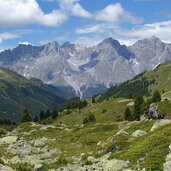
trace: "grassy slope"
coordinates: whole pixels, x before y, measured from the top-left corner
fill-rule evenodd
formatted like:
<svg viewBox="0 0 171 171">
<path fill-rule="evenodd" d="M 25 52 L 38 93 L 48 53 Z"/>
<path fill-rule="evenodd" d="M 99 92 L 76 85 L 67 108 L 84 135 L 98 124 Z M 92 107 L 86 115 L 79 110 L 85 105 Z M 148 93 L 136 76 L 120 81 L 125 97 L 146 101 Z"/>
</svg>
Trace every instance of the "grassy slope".
<svg viewBox="0 0 171 171">
<path fill-rule="evenodd" d="M 90 105 L 80 111 L 77 109 L 72 110 L 70 114 L 66 115 L 66 111 L 60 114 L 60 116 L 52 123 L 56 128 L 49 128 L 46 130 L 40 130 L 41 124 L 33 127 L 30 123 L 25 123 L 20 126 L 21 137 L 23 137 L 28 140 L 40 138 L 44 136 L 48 138 L 56 138 L 56 141 L 50 142 L 46 144 L 51 148 L 59 148 L 62 152 L 62 154 L 65 158 L 75 156 L 79 157 L 81 153 L 85 153 L 87 157 L 91 155 L 95 156 L 99 156 L 98 151 L 103 149 L 102 155 L 108 152 L 112 152 L 111 158 L 117 158 L 131 161 L 132 167 L 136 166 L 138 160 L 141 168 L 145 168 L 149 171 L 159 171 L 163 170 L 163 163 L 165 162 L 165 158 L 168 153 L 168 147 L 171 142 L 171 125 L 167 125 L 152 132 L 149 131 L 155 121 L 150 121 L 134 122 L 130 123 L 126 122 L 115 122 L 118 120 L 122 119 L 126 105 L 132 103 L 132 99 L 114 98 L 110 98 L 110 99 Z M 159 103 L 159 109 L 167 114 L 167 118 L 171 118 L 171 102 L 169 98 L 171 97 L 170 89 L 169 85 L 171 85 L 170 79 L 171 73 L 170 69 L 171 67 L 171 63 L 163 64 L 154 71 L 147 72 L 142 76 L 135 78 L 141 80 L 143 76 L 151 80 L 155 80 L 155 83 L 150 85 L 148 88 L 149 93 L 155 89 L 159 89 L 160 93 L 164 89 L 166 93 L 162 95 L 164 98 L 168 98 L 168 100 L 164 100 Z M 96 118 L 96 123 L 92 123 L 82 127 L 83 118 L 89 113 L 93 113 Z M 137 138 L 131 136 L 134 131 L 138 130 L 138 129 L 146 131 L 147 135 Z M 62 130 L 57 128 L 61 126 L 60 123 L 66 124 L 70 131 Z M 22 135 L 22 132 L 26 132 L 34 129 L 37 130 L 30 136 Z M 51 165 L 45 166 L 45 170 L 52 167 L 59 167 L 58 162 Z M 129 134 L 115 135 L 121 128 Z M 3 146 L 0 146 L 1 152 L 4 152 Z M 98 146 L 99 141 L 103 146 Z M 135 79 L 131 81 L 134 82 Z"/>
<path fill-rule="evenodd" d="M 29 80 L 22 76 L 6 69 L 0 68 L 0 117 L 9 117 L 13 119 L 13 120 L 18 119 L 21 108 L 26 107 L 30 110 L 31 114 L 34 115 L 40 112 L 40 110 L 46 110 L 47 108 L 51 108 L 56 106 L 64 101 L 64 99 L 58 96 L 59 95 L 55 92 L 48 86 L 42 83 L 41 81 L 37 80 Z"/>
<path fill-rule="evenodd" d="M 19 136 L 27 140 L 31 140 L 43 137 L 50 139 L 56 138 L 56 140 L 52 142 L 52 141 L 45 143 L 48 147 L 53 149 L 56 148 L 61 150 L 64 158 L 72 157 L 74 156 L 79 157 L 81 153 L 85 153 L 87 157 L 91 155 L 98 157 L 108 152 L 112 152 L 111 158 L 115 158 L 127 160 L 131 160 L 132 167 L 134 167 L 137 162 L 139 158 L 143 158 L 143 162 L 138 163 L 142 169 L 144 166 L 148 170 L 153 170 L 158 171 L 162 170 L 162 166 L 165 161 L 165 158 L 168 153 L 168 147 L 171 141 L 171 125 L 166 126 L 159 129 L 153 132 L 149 131 L 155 121 L 130 122 L 116 122 L 118 113 L 123 117 L 123 112 L 126 107 L 126 105 L 132 102 L 130 99 L 123 99 L 119 98 L 117 99 L 112 99 L 90 105 L 79 112 L 79 110 L 72 110 L 70 114 L 66 115 L 66 112 L 61 113 L 59 117 L 51 124 L 55 126 L 55 128 L 49 128 L 46 130 L 41 130 L 42 125 L 34 125 L 34 126 L 29 123 L 25 123 L 20 126 L 19 130 L 20 134 Z M 92 123 L 82 126 L 82 122 L 85 115 L 89 113 L 93 113 L 97 119 L 96 123 Z M 148 135 L 138 138 L 132 137 L 132 133 L 138 129 L 146 131 Z M 50 165 L 45 165 L 43 171 L 45 171 L 51 168 L 55 168 L 59 167 L 62 163 L 57 162 Z M 126 135 L 123 134 L 119 135 L 115 135 L 121 128 L 129 134 Z M 68 130 L 60 129 L 61 123 L 67 125 Z M 23 132 L 28 132 L 32 130 L 37 130 L 28 136 L 23 134 Z M 0 147 L 0 151 L 4 152 L 4 148 L 2 144 Z M 9 155 L 4 153 L 5 158 L 9 158 Z M 59 154 L 53 156 L 52 159 L 60 156 Z M 99 150 L 103 150 L 101 154 L 97 154 Z M 103 109 L 106 109 L 107 111 L 103 113 Z M 100 141 L 100 145 L 97 145 Z"/>
</svg>

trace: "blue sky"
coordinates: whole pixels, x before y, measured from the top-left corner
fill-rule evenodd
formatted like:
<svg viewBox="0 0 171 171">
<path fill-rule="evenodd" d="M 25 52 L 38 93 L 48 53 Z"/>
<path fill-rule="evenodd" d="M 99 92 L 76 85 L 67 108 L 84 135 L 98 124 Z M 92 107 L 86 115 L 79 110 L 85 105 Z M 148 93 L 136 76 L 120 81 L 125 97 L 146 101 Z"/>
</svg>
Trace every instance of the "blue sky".
<svg viewBox="0 0 171 171">
<path fill-rule="evenodd" d="M 67 41 L 79 43 L 89 46 L 96 44 L 105 38 L 112 37 L 119 40 L 123 44 L 131 45 L 136 41 L 140 39 L 147 38 L 154 35 L 166 42 L 171 42 L 171 0 L 0 0 L 0 50 L 16 47 L 20 43 L 26 43 L 28 42 L 34 45 L 41 45 L 54 40 L 61 44 Z"/>
</svg>

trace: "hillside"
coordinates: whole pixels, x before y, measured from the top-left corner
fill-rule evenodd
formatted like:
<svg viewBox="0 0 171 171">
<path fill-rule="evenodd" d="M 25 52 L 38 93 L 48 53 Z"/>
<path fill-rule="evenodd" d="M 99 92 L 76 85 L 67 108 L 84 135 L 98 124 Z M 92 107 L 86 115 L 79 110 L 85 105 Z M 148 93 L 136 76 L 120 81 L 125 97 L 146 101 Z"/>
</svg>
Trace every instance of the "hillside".
<svg viewBox="0 0 171 171">
<path fill-rule="evenodd" d="M 116 97 L 124 97 L 129 98 L 134 97 L 140 95 L 144 96 L 145 95 L 150 95 L 153 91 L 157 89 L 158 90 L 162 93 L 165 93 L 164 96 L 169 98 L 171 94 L 170 95 L 171 85 L 171 62 L 166 62 L 166 63 L 158 65 L 158 66 L 155 70 L 141 73 L 132 79 L 121 84 L 117 86 L 109 88 L 105 93 L 103 93 L 99 99 L 100 100 L 109 99 L 107 98 Z"/>
<path fill-rule="evenodd" d="M 19 119 L 21 109 L 25 107 L 29 109 L 29 111 L 32 116 L 39 114 L 41 110 L 46 110 L 49 108 L 53 108 L 64 102 L 63 98 L 59 96 L 56 90 L 50 87 L 39 80 L 35 79 L 27 79 L 24 77 L 12 71 L 2 68 L 0 68 L 0 118 L 3 119 L 10 119 L 13 121 L 18 121 Z"/>
<path fill-rule="evenodd" d="M 151 129 L 155 121 L 151 120 L 127 122 L 129 121 L 122 121 L 124 108 L 132 103 L 131 99 L 114 98 L 107 101 L 97 102 L 93 104 L 89 103 L 88 106 L 83 109 L 70 109 L 70 114 L 67 114 L 66 111 L 61 112 L 58 118 L 54 120 L 51 125 L 43 125 L 39 123 L 24 123 L 12 131 L 3 134 L 1 129 L 0 146 L 0 163 L 2 163 L 2 168 L 11 168 L 15 170 L 32 170 L 38 168 L 43 171 L 47 171 L 51 169 L 56 171 L 59 170 L 71 171 L 80 170 L 101 170 L 101 169 L 114 171 L 118 171 L 122 170 L 127 171 L 134 171 L 146 169 L 148 171 L 162 171 L 166 156 L 168 153 L 169 147 L 171 140 L 170 136 L 171 126 L 170 124 L 154 129 L 152 132 Z M 94 114 L 96 119 L 95 123 L 82 124 L 84 118 L 90 113 Z M 166 122 L 165 120 L 160 122 Z"/>
</svg>

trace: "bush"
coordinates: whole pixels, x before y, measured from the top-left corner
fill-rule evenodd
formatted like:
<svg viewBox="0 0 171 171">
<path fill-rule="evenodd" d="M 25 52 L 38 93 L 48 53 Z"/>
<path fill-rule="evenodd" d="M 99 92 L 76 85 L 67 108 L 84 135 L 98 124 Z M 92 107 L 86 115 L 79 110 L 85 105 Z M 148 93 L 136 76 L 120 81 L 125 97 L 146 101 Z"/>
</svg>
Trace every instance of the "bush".
<svg viewBox="0 0 171 171">
<path fill-rule="evenodd" d="M 6 131 L 4 129 L 0 128 L 0 136 L 5 135 L 6 135 Z"/>
<path fill-rule="evenodd" d="M 87 124 L 89 121 L 87 117 L 86 116 L 83 120 L 83 124 Z"/>
<path fill-rule="evenodd" d="M 83 119 L 83 124 L 86 124 L 91 122 L 93 122 L 91 123 L 96 122 L 95 116 L 92 114 L 90 114 Z"/>
<path fill-rule="evenodd" d="M 14 168 L 18 171 L 32 171 L 34 167 L 35 166 L 28 164 L 30 163 L 16 163 L 18 164 L 14 164 L 12 167 Z"/>
<path fill-rule="evenodd" d="M 95 122 L 96 120 L 94 115 L 93 114 L 89 114 L 88 116 L 88 120 L 91 122 Z"/>
<path fill-rule="evenodd" d="M 108 110 L 104 109 L 103 108 L 102 113 L 106 113 L 107 111 Z"/>
<path fill-rule="evenodd" d="M 155 90 L 152 97 L 152 102 L 154 103 L 162 101 L 161 100 L 161 96 L 158 90 Z"/>
</svg>

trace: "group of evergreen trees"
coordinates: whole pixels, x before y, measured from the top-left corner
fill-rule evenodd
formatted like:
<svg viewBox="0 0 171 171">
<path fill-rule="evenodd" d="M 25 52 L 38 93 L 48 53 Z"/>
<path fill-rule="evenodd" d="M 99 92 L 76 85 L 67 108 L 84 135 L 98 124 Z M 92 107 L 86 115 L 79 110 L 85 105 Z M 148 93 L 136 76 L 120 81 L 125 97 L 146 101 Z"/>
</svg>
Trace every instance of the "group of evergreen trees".
<svg viewBox="0 0 171 171">
<path fill-rule="evenodd" d="M 155 103 L 161 101 L 161 96 L 158 90 L 155 90 L 151 98 L 148 98 L 145 102 L 143 96 L 137 96 L 134 100 L 134 104 L 133 111 L 130 111 L 132 110 L 128 107 L 126 108 L 124 113 L 125 117 L 125 120 L 131 121 L 134 120 L 140 120 L 140 116 L 144 113 L 147 113 L 149 109 L 149 107 L 151 103 Z"/>
<path fill-rule="evenodd" d="M 78 97 L 74 97 L 76 98 L 73 98 L 65 102 L 65 103 L 51 111 L 48 108 L 46 112 L 42 111 L 41 111 L 39 115 L 36 115 L 33 119 L 31 116 L 28 110 L 28 109 L 25 108 L 21 110 L 21 122 L 27 122 L 32 121 L 36 122 L 47 119 L 47 118 L 51 118 L 54 119 L 58 117 L 58 111 L 63 112 L 61 111 L 67 110 L 67 114 L 71 113 L 70 112 L 70 109 L 74 109 L 78 108 L 79 110 L 87 106 L 88 104 L 86 100 L 82 100 Z"/>
<path fill-rule="evenodd" d="M 111 98 L 121 97 L 126 98 L 134 98 L 138 96 L 149 96 L 149 93 L 148 88 L 152 83 L 153 85 L 155 81 L 154 79 L 150 80 L 146 77 L 145 78 L 144 73 L 140 73 L 142 74 L 137 75 L 134 79 L 127 81 L 119 85 L 117 85 L 108 89 L 106 92 L 104 92 L 98 100 L 101 101 Z"/>
<path fill-rule="evenodd" d="M 14 121 L 10 121 L 12 120 L 6 118 L 2 119 L 1 117 L 0 121 L 0 125 L 15 125 L 18 124 Z"/>
<path fill-rule="evenodd" d="M 32 119 L 28 110 L 29 109 L 23 108 L 21 111 L 21 122 L 27 122 L 31 121 L 38 122 L 40 120 L 44 120 L 48 118 L 50 118 L 54 119 L 58 117 L 58 111 L 55 109 L 51 112 L 48 108 L 46 112 L 42 111 L 40 112 L 39 116 L 37 115 Z"/>
<path fill-rule="evenodd" d="M 86 100 L 84 100 L 86 99 L 82 100 L 78 97 L 73 97 L 75 98 L 70 98 L 72 99 L 68 100 L 60 106 L 58 107 L 58 111 L 63 112 L 61 111 L 68 110 L 69 112 L 70 109 L 74 109 L 78 108 L 79 110 L 87 106 L 88 104 Z"/>
</svg>

